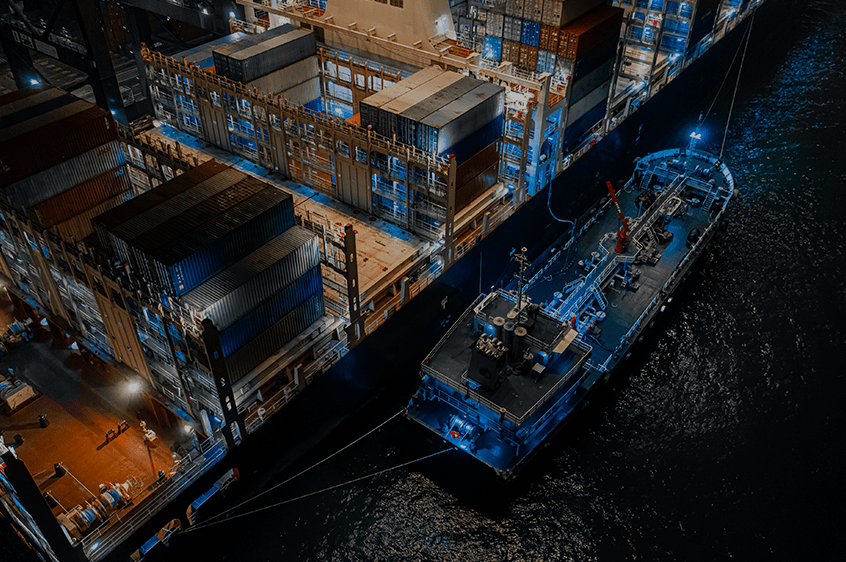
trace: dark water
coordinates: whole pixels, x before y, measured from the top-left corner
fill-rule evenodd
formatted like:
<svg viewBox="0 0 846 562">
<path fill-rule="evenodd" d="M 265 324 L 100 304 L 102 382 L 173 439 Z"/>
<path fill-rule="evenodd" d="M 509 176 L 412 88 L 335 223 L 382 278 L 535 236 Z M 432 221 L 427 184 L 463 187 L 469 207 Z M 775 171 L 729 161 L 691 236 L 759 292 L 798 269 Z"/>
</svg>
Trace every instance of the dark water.
<svg viewBox="0 0 846 562">
<path fill-rule="evenodd" d="M 796 17 L 791 30 L 776 40 L 768 57 L 745 67 L 724 154 L 739 184 L 740 194 L 731 210 L 727 235 L 716 241 L 693 276 L 683 286 L 649 340 L 631 357 L 625 374 L 531 462 L 514 483 L 501 485 L 477 462 L 453 452 L 320 494 L 181 536 L 170 549 L 173 556 L 193 555 L 212 560 L 602 560 L 833 560 L 844 547 L 844 426 L 846 327 L 846 266 L 844 262 L 846 159 L 843 154 L 846 131 L 846 2 L 810 0 Z M 254 502 L 256 507 L 284 501 L 441 450 L 405 420 L 395 420 L 333 460 Z M 380 422 L 402 404 L 398 401 L 345 429 L 344 438 L 322 446 L 301 463 L 303 467 Z M 718 150 L 731 96 L 718 103 L 708 120 L 707 145 Z M 273 463 L 274 443 L 267 444 L 268 465 Z M 308 431 L 293 423 L 289 432 Z"/>
</svg>

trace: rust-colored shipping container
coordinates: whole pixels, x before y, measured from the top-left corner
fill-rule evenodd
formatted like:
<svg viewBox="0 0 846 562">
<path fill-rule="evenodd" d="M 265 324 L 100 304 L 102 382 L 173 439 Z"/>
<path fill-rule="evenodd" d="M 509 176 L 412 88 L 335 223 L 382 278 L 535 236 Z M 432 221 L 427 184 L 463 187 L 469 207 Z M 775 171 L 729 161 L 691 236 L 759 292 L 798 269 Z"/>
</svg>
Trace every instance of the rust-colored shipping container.
<svg viewBox="0 0 846 562">
<path fill-rule="evenodd" d="M 546 25 L 542 25 L 541 27 L 539 49 L 553 52 L 557 52 L 558 48 L 560 31 L 558 28 Z"/>
<path fill-rule="evenodd" d="M 573 60 L 581 58 L 597 48 L 612 40 L 616 41 L 619 37 L 623 19 L 623 9 L 603 5 L 595 8 L 576 20 L 562 27 L 559 37 L 558 56 Z"/>
<path fill-rule="evenodd" d="M 538 48 L 525 45 L 521 45 L 520 52 L 520 59 L 519 66 L 526 69 L 534 71 L 537 66 Z"/>
<path fill-rule="evenodd" d="M 33 217 L 40 223 L 43 228 L 48 228 L 66 221 L 97 206 L 107 200 L 131 190 L 131 185 L 124 167 L 120 167 L 96 176 L 36 205 L 31 208 Z"/>
<path fill-rule="evenodd" d="M 502 58 L 503 62 L 509 62 L 519 65 L 520 59 L 520 43 L 515 41 L 503 39 L 502 45 L 503 49 L 502 54 Z"/>
<path fill-rule="evenodd" d="M 470 181 L 492 165 L 499 162 L 498 142 L 494 142 L 481 150 L 461 164 L 457 167 L 456 178 L 456 185 L 462 186 Z"/>
<path fill-rule="evenodd" d="M 116 127 L 112 117 L 108 111 L 56 88 L 44 89 L 27 89 L 30 95 L 22 97 L 16 93 L 0 97 L 0 187 L 4 187 L 117 139 Z"/>
<path fill-rule="evenodd" d="M 55 226 L 61 238 L 67 242 L 71 243 L 75 241 L 79 241 L 91 235 L 93 231 L 91 220 L 100 214 L 115 208 L 124 202 L 132 198 L 132 192 L 129 191 L 105 201 L 95 207 L 75 216 L 64 222 Z"/>
<path fill-rule="evenodd" d="M 467 183 L 458 188 L 455 195 L 456 212 L 460 211 L 469 205 L 497 183 L 498 177 L 499 163 L 497 162 L 472 179 Z"/>
</svg>

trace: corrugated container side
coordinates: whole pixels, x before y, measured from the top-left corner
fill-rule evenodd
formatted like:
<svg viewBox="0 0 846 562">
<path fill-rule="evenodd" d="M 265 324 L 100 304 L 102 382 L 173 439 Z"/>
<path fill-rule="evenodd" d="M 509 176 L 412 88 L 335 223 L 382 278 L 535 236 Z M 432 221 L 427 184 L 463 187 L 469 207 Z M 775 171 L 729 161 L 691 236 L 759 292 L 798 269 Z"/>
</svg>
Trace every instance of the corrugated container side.
<svg viewBox="0 0 846 562">
<path fill-rule="evenodd" d="M 534 47 L 538 47 L 540 36 L 540 24 L 533 21 L 523 21 L 521 36 L 520 40 L 522 44 Z"/>
<path fill-rule="evenodd" d="M 245 254 L 251 252 L 294 225 L 292 197 L 288 196 L 259 214 L 251 216 L 244 222 L 235 226 L 229 225 L 225 228 L 228 232 L 222 236 L 213 236 L 207 230 L 193 233 L 172 247 L 169 252 L 155 260 L 169 268 L 171 284 L 176 295 L 185 294 L 219 271 L 235 262 Z M 236 213 L 230 213 L 230 217 Z"/>
<path fill-rule="evenodd" d="M 243 259 L 217 274 L 183 297 L 182 302 L 199 314 L 210 319 L 218 327 L 228 326 L 245 311 L 250 310 L 320 264 L 317 236 L 296 226 L 289 229 Z"/>
<path fill-rule="evenodd" d="M 530 20 L 534 22 L 541 22 L 543 13 L 544 0 L 524 0 L 523 18 L 526 20 Z"/>
<path fill-rule="evenodd" d="M 499 161 L 498 143 L 492 143 L 479 151 L 457 167 L 456 182 L 456 186 L 462 186 L 470 181 L 492 165 Z"/>
<path fill-rule="evenodd" d="M 513 17 L 507 16 L 504 19 L 503 38 L 520 43 L 522 31 L 523 20 Z"/>
<path fill-rule="evenodd" d="M 520 43 L 511 40 L 503 39 L 503 47 L 502 62 L 510 62 L 514 64 L 519 64 L 520 50 Z"/>
<path fill-rule="evenodd" d="M 315 267 L 256 307 L 244 312 L 228 326 L 222 327 L 220 333 L 222 350 L 225 357 L 229 356 L 251 340 L 309 299 L 317 294 L 322 294 L 322 278 L 319 266 Z"/>
<path fill-rule="evenodd" d="M 592 107 L 586 109 L 584 113 L 576 120 L 566 128 L 563 137 L 563 146 L 568 149 L 573 147 L 573 144 L 576 143 L 587 133 L 601 120 L 605 113 L 606 105 L 606 100 L 601 100 Z"/>
<path fill-rule="evenodd" d="M 562 5 L 565 0 L 545 0 L 543 7 L 541 22 L 546 25 L 558 28 L 562 23 L 561 16 L 562 18 Z"/>
<path fill-rule="evenodd" d="M 313 79 L 319 77 L 319 61 L 316 56 L 312 56 L 280 69 L 272 72 L 262 77 L 247 83 L 246 86 L 250 89 L 258 89 L 260 93 L 266 93 L 277 94 Z"/>
<path fill-rule="evenodd" d="M 38 126 L 24 127 L 29 130 L 10 131 L 8 137 L 0 141 L 0 187 L 4 188 L 23 179 L 53 167 L 94 149 L 117 140 L 117 132 L 111 115 L 98 107 L 81 100 L 79 102 L 53 112 L 57 120 Z M 39 158 L 33 158 L 31 152 L 36 145 L 39 150 Z M 70 106 L 85 107 L 82 111 L 76 111 Z"/>
<path fill-rule="evenodd" d="M 147 210 L 124 222 L 113 227 L 111 231 L 131 244 L 137 239 L 166 222 L 171 220 L 209 198 L 213 197 L 249 177 L 244 173 L 232 168 L 227 167 L 219 173 L 201 182 L 192 185 L 169 198 L 161 204 Z"/>
<path fill-rule="evenodd" d="M 500 37 L 486 36 L 484 41 L 483 52 L 483 58 L 499 62 L 502 57 L 502 40 Z"/>
<path fill-rule="evenodd" d="M 136 197 L 108 212 L 99 215 L 94 221 L 100 242 L 104 248 L 111 248 L 120 255 L 122 260 L 129 261 L 128 248 L 125 242 L 117 242 L 121 239 L 110 231 L 116 227 L 150 209 L 162 204 L 175 194 L 188 189 L 195 183 L 200 183 L 229 167 L 212 159 L 197 167 L 193 168 L 165 183 Z"/>
<path fill-rule="evenodd" d="M 47 228 L 66 221 L 77 215 L 93 208 L 105 201 L 132 189 L 125 166 L 106 172 L 77 185 L 32 207 L 31 211 L 42 227 Z"/>
<path fill-rule="evenodd" d="M 521 45 L 520 54 L 520 66 L 533 71 L 536 70 L 538 52 L 538 48 L 527 45 Z"/>
<path fill-rule="evenodd" d="M 405 127 L 409 134 L 409 140 L 416 146 L 425 150 L 428 145 L 426 143 L 424 129 L 421 123 L 425 118 L 479 86 L 482 82 L 476 79 L 468 77 L 460 77 L 460 79 L 439 91 L 433 95 L 405 111 L 400 117 L 401 126 Z"/>
<path fill-rule="evenodd" d="M 67 242 L 80 241 L 90 235 L 93 231 L 91 220 L 98 215 L 116 207 L 126 201 L 131 199 L 133 195 L 131 191 L 127 191 L 102 203 L 96 207 L 78 215 L 62 223 L 55 226 L 61 238 Z"/>
<path fill-rule="evenodd" d="M 243 83 L 249 82 L 316 54 L 316 45 L 313 32 L 301 29 L 270 40 L 266 40 L 251 46 L 232 55 L 228 61 L 232 78 Z"/>
<path fill-rule="evenodd" d="M 604 83 L 613 75 L 613 66 L 615 59 L 611 58 L 586 75 L 577 80 L 571 82 L 571 87 L 569 97 L 569 104 L 572 106 L 603 83 Z"/>
<path fill-rule="evenodd" d="M 466 161 L 483 148 L 501 139 L 503 134 L 504 120 L 504 114 L 500 114 L 485 125 L 475 131 L 470 135 L 464 138 L 441 152 L 440 156 L 448 156 L 452 154 L 459 166 Z"/>
<path fill-rule="evenodd" d="M 572 76 L 571 80 L 580 80 L 587 76 L 595 70 L 605 64 L 610 60 L 612 61 L 616 60 L 617 48 L 618 45 L 614 39 L 610 38 L 607 43 L 598 47 L 575 61 L 573 65 Z"/>
<path fill-rule="evenodd" d="M 21 208 L 29 207 L 56 195 L 78 184 L 85 182 L 98 175 L 121 166 L 125 163 L 125 157 L 118 141 L 114 141 L 84 153 L 58 165 L 15 183 L 5 189 L 6 194 L 13 203 Z"/>
<path fill-rule="evenodd" d="M 504 15 L 491 12 L 489 12 L 485 24 L 485 34 L 488 36 L 500 38 L 503 36 Z"/>
<path fill-rule="evenodd" d="M 496 184 L 498 180 L 499 163 L 497 161 L 468 182 L 457 189 L 455 196 L 456 212 L 459 212 Z"/>
<path fill-rule="evenodd" d="M 314 296 L 263 332 L 226 359 L 227 372 L 233 384 L 245 376 L 294 338 L 320 319 L 325 313 L 324 301 L 322 293 Z"/>
<path fill-rule="evenodd" d="M 624 11 L 618 8 L 603 5 L 596 8 L 562 28 L 559 43 L 559 56 L 572 59 L 577 59 L 582 57 L 599 45 L 604 44 L 611 38 L 616 42 L 619 38 L 622 24 Z"/>
<path fill-rule="evenodd" d="M 450 147 L 455 145 L 465 138 L 487 125 L 503 112 L 504 90 L 501 86 L 490 83 L 482 83 L 480 86 L 426 118 L 423 122 L 429 129 L 428 151 L 440 154 Z M 468 157 L 476 153 L 479 149 L 467 153 Z M 487 146 L 488 142 L 478 147 Z"/>
</svg>

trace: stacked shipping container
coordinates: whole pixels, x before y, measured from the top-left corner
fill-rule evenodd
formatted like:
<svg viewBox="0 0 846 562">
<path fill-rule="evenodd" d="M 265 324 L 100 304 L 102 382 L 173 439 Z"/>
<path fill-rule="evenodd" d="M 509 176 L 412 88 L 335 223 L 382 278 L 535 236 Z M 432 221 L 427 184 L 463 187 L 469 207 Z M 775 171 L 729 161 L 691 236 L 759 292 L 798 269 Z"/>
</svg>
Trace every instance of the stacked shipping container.
<svg viewBox="0 0 846 562">
<path fill-rule="evenodd" d="M 446 72 L 437 67 L 429 67 L 367 98 L 360 103 L 362 126 L 429 152 L 454 158 L 459 166 L 456 184 L 456 209 L 460 210 L 497 183 L 499 166 L 498 143 L 503 133 L 504 87 L 451 72 Z M 374 188 L 392 183 L 390 179 L 375 177 Z M 400 192 L 405 193 L 406 187 L 399 185 Z M 401 213 L 405 213 L 404 204 Z"/>
<path fill-rule="evenodd" d="M 287 23 L 263 33 L 252 35 L 214 50 L 213 55 L 216 74 L 244 83 L 251 82 L 316 54 L 316 46 L 314 36 L 311 31 L 295 28 Z"/>
<path fill-rule="evenodd" d="M 96 214 L 114 207 L 133 196 L 113 118 L 107 111 L 55 88 L 31 88 L 3 96 L 0 100 L 0 119 L 3 125 L 0 135 L 0 187 L 7 204 L 25 213 L 44 229 L 52 229 L 69 242 L 79 240 L 91 234 L 90 218 Z"/>
<path fill-rule="evenodd" d="M 202 319 L 209 318 L 220 332 L 221 348 L 232 383 L 246 375 L 322 316 L 325 311 L 317 240 L 313 234 L 294 226 L 292 197 L 276 187 L 215 161 L 209 161 L 95 219 L 97 236 L 115 259 L 130 264 L 133 271 Z"/>
</svg>

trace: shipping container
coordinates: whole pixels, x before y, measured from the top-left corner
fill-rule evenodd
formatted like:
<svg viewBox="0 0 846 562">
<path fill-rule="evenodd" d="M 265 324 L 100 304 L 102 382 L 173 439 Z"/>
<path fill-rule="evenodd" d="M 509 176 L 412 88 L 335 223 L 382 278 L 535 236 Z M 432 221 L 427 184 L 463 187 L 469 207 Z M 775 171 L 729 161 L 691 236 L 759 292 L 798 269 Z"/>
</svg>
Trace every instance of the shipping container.
<svg viewBox="0 0 846 562">
<path fill-rule="evenodd" d="M 502 62 L 510 62 L 514 64 L 519 64 L 520 58 L 520 48 L 521 44 L 519 42 L 503 39 L 502 43 L 503 47 Z"/>
<path fill-rule="evenodd" d="M 184 61 L 200 68 L 208 70 L 214 68 L 214 58 L 213 54 L 214 50 L 218 49 L 237 42 L 247 37 L 247 33 L 237 32 L 230 35 L 211 41 L 190 49 L 181 52 L 173 56 L 177 61 Z"/>
<path fill-rule="evenodd" d="M 521 39 L 523 21 L 518 18 L 507 16 L 504 19 L 504 27 L 503 38 L 512 41 L 520 43 Z"/>
<path fill-rule="evenodd" d="M 72 243 L 80 241 L 92 234 L 93 230 L 92 219 L 101 214 L 115 208 L 131 199 L 133 195 L 131 191 L 127 191 L 120 195 L 114 197 L 101 203 L 97 206 L 91 209 L 73 217 L 66 221 L 55 226 L 54 228 L 65 242 Z"/>
<path fill-rule="evenodd" d="M 412 75 L 405 79 L 369 96 L 360 102 L 361 126 L 365 128 L 371 127 L 373 131 L 384 136 L 391 136 L 391 131 L 386 115 L 377 111 L 386 104 L 435 78 L 444 73 L 444 70 L 436 66 L 430 66 Z"/>
<path fill-rule="evenodd" d="M 604 45 L 600 46 L 578 59 L 572 62 L 572 80 L 577 81 L 585 77 L 600 67 L 608 64 L 608 61 L 616 61 L 618 46 L 616 42 L 609 38 L 608 42 Z"/>
<path fill-rule="evenodd" d="M 425 150 L 425 143 L 423 134 L 420 127 L 420 122 L 430 115 L 479 86 L 482 82 L 476 79 L 459 75 L 460 79 L 420 102 L 402 113 L 399 118 L 400 128 L 405 130 L 409 138 L 414 140 L 410 143 Z"/>
<path fill-rule="evenodd" d="M 258 89 L 259 93 L 279 94 L 315 78 L 319 77 L 319 61 L 316 56 L 312 56 L 270 73 L 249 83 L 245 84 L 249 89 Z"/>
<path fill-rule="evenodd" d="M 118 248 L 112 248 L 111 240 L 111 231 L 117 227 L 138 216 L 164 203 L 174 196 L 228 169 L 227 165 L 215 160 L 210 160 L 198 166 L 190 169 L 182 174 L 152 189 L 147 191 L 109 212 L 98 216 L 94 222 L 94 226 L 101 244 L 105 248 L 111 248 L 117 253 Z"/>
<path fill-rule="evenodd" d="M 130 179 L 125 167 L 122 166 L 96 176 L 42 202 L 30 208 L 30 216 L 40 224 L 45 229 L 66 221 L 99 205 L 105 201 L 124 194 L 132 189 Z"/>
<path fill-rule="evenodd" d="M 456 213 L 462 210 L 495 185 L 498 180 L 499 163 L 497 162 L 486 169 L 456 190 L 455 199 Z"/>
<path fill-rule="evenodd" d="M 534 47 L 538 47 L 540 36 L 540 24 L 532 21 L 524 21 L 522 26 L 521 39 L 522 44 Z"/>
<path fill-rule="evenodd" d="M 258 41 L 246 39 L 214 51 L 214 59 L 216 72 L 231 79 L 244 83 L 250 82 L 275 71 L 316 54 L 316 45 L 314 35 L 310 30 L 298 29 L 286 24 L 257 35 Z"/>
<path fill-rule="evenodd" d="M 399 118 L 402 113 L 422 102 L 463 78 L 461 74 L 454 72 L 445 72 L 411 90 L 405 94 L 385 104 L 379 109 L 381 113 L 379 118 L 385 120 L 389 136 L 397 133 L 397 140 L 409 144 L 413 144 L 414 132 L 407 127 L 400 128 Z"/>
<path fill-rule="evenodd" d="M 542 21 L 544 0 L 524 0 L 523 19 L 539 23 Z"/>
<path fill-rule="evenodd" d="M 503 137 L 504 121 L 504 115 L 501 114 L 483 126 L 477 129 L 473 133 L 441 152 L 441 156 L 451 157 L 454 158 L 459 166 L 464 163 L 474 155 L 484 148 L 499 141 Z"/>
<path fill-rule="evenodd" d="M 604 0 L 545 0 L 542 11 L 541 23 L 555 27 L 560 27 L 583 15 L 590 10 L 607 2 Z"/>
<path fill-rule="evenodd" d="M 604 116 L 611 80 L 607 81 L 596 88 L 571 107 L 568 113 L 568 123 L 564 132 L 564 147 L 567 148 L 578 141 L 602 120 Z"/>
<path fill-rule="evenodd" d="M 530 46 L 523 44 L 520 49 L 520 61 L 519 66 L 532 71 L 536 70 L 538 54 L 538 48 L 536 47 Z"/>
<path fill-rule="evenodd" d="M 484 41 L 483 54 L 484 59 L 500 62 L 502 58 L 502 39 L 499 37 L 487 36 Z"/>
<path fill-rule="evenodd" d="M 222 270 L 179 299 L 187 308 L 202 318 L 208 318 L 219 328 L 228 326 L 246 311 L 250 310 L 320 264 L 320 256 L 317 236 L 307 230 L 294 226 L 232 265 Z"/>
<path fill-rule="evenodd" d="M 555 74 L 556 66 L 556 55 L 552 52 L 539 49 L 536 72 L 543 72 L 551 74 Z"/>
<path fill-rule="evenodd" d="M 609 79 L 613 73 L 613 66 L 615 59 L 611 58 L 584 76 L 578 79 L 570 81 L 569 105 L 572 106 Z"/>
<path fill-rule="evenodd" d="M 194 288 L 214 274 L 294 225 L 293 203 L 290 195 L 272 185 L 264 190 L 227 209 L 217 217 L 176 237 L 164 246 L 144 252 L 148 262 L 154 265 L 162 288 L 177 295 L 184 294 Z M 174 220 L 170 225 L 175 230 Z"/>
<path fill-rule="evenodd" d="M 463 186 L 482 173 L 491 166 L 499 162 L 499 157 L 498 144 L 495 142 L 483 148 L 464 162 L 457 166 L 456 179 L 456 186 Z"/>
<path fill-rule="evenodd" d="M 220 327 L 221 347 L 225 357 L 229 356 L 298 307 L 316 295 L 323 293 L 321 270 L 318 265 L 296 279 L 292 283 L 273 294 L 267 299 L 251 309 L 242 309 L 242 313 L 228 325 Z"/>
<path fill-rule="evenodd" d="M 12 205 L 20 209 L 28 208 L 107 171 L 122 167 L 125 163 L 125 156 L 119 141 L 112 141 L 22 180 L 7 187 L 4 191 Z"/>
<path fill-rule="evenodd" d="M 289 342 L 316 322 L 325 314 L 325 307 L 322 293 L 315 295 L 236 351 L 226 359 L 226 367 L 231 383 L 236 382 L 247 375 L 271 356 L 276 353 Z"/>
<path fill-rule="evenodd" d="M 490 12 L 488 15 L 485 26 L 485 32 L 486 36 L 501 38 L 503 35 L 504 15 L 498 13 Z"/>
<path fill-rule="evenodd" d="M 505 5 L 505 13 L 509 16 L 518 18 L 522 18 L 524 8 L 525 0 L 506 0 Z"/>
<path fill-rule="evenodd" d="M 504 90 L 501 86 L 490 83 L 482 83 L 480 86 L 432 114 L 422 121 L 420 129 L 423 133 L 423 149 L 434 153 L 441 154 L 448 148 L 455 145 L 469 135 L 474 133 L 503 113 Z M 474 155 L 479 150 L 468 153 Z"/>
<path fill-rule="evenodd" d="M 213 50 L 212 55 L 216 73 L 222 76 L 229 77 L 230 73 L 229 56 L 230 55 L 251 45 L 253 45 L 263 40 L 262 34 L 245 34 L 245 36 L 235 41 L 226 42 L 221 46 Z M 297 28 L 288 24 L 285 24 L 277 28 L 277 32 L 285 33 Z"/>
<path fill-rule="evenodd" d="M 559 40 L 559 29 L 548 25 L 542 25 L 541 28 L 540 35 L 539 48 L 546 51 L 557 52 Z"/>
<path fill-rule="evenodd" d="M 595 8 L 562 28 L 559 37 L 559 43 L 558 56 L 576 60 L 585 56 L 594 49 L 612 42 L 616 44 L 619 40 L 624 11 L 619 8 L 602 5 Z"/>
<path fill-rule="evenodd" d="M 108 111 L 57 89 L 41 90 L 32 88 L 32 95 L 23 98 L 0 96 L 0 181 L 0 188 L 4 188 L 101 146 L 117 140 L 117 131 L 112 117 Z M 38 147 L 38 158 L 32 156 L 33 147 Z"/>
</svg>

